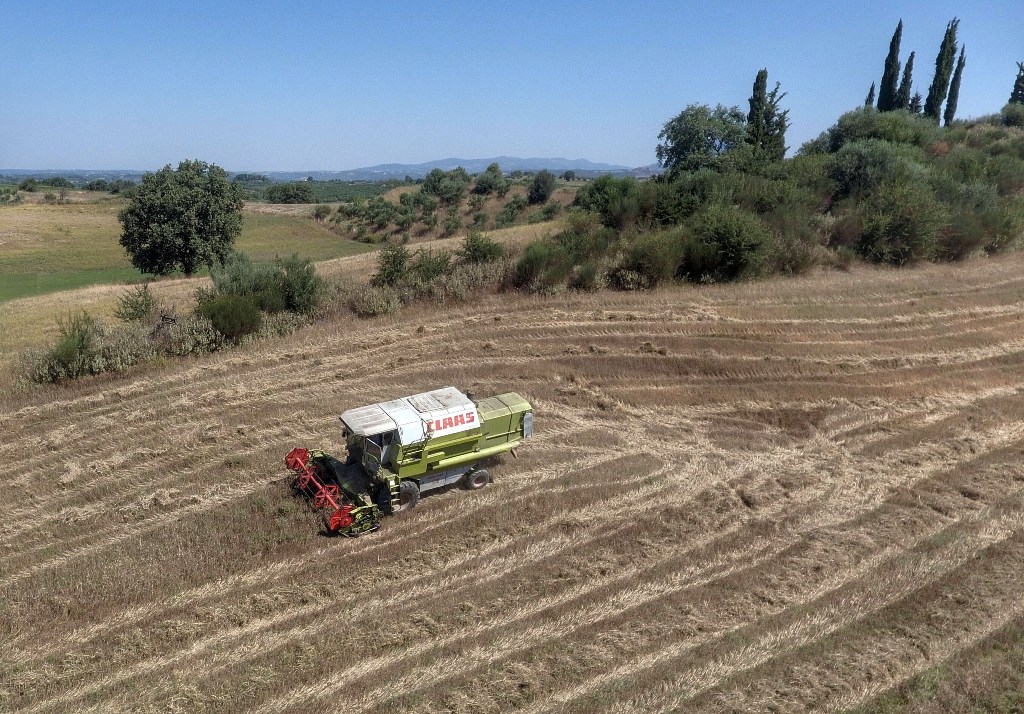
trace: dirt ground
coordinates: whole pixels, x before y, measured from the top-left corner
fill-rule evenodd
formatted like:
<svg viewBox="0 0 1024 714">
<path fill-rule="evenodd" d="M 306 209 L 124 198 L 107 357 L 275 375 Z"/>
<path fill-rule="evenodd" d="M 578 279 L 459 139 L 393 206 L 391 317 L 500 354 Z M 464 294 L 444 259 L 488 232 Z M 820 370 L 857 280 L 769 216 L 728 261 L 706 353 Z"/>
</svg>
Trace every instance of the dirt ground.
<svg viewBox="0 0 1024 714">
<path fill-rule="evenodd" d="M 864 270 L 718 287 L 675 287 L 651 293 L 570 294 L 546 298 L 497 295 L 455 308 L 416 307 L 380 321 L 340 319 L 255 348 L 0 401 L 4 497 L 0 503 L 0 709 L 27 712 L 160 711 L 539 712 L 834 711 L 868 704 L 937 666 L 952 683 L 992 638 L 1021 630 L 1024 608 L 1024 255 L 904 271 Z M 536 438 L 492 469 L 494 483 L 478 493 L 455 490 L 424 498 L 414 511 L 387 519 L 379 532 L 357 539 L 325 538 L 318 517 L 290 495 L 282 458 L 295 445 L 340 450 L 337 415 L 346 408 L 451 384 L 485 395 L 515 389 L 536 405 Z M 977 701 L 1000 695 L 1001 679 L 975 681 Z M 914 703 L 919 710 L 945 711 L 940 698 Z"/>
</svg>

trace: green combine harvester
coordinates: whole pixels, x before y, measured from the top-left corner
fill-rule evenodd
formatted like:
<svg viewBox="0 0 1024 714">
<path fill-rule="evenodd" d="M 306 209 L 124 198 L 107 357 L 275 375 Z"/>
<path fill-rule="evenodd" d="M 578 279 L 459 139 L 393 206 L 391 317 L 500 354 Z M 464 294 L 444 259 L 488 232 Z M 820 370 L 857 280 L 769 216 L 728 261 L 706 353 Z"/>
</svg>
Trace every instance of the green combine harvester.
<svg viewBox="0 0 1024 714">
<path fill-rule="evenodd" d="M 342 461 L 322 451 L 295 447 L 285 458 L 286 466 L 297 474 L 293 487 L 310 498 L 313 506 L 329 510 L 328 531 L 354 537 L 378 529 L 382 516 L 414 508 L 422 492 L 458 483 L 470 490 L 482 489 L 490 480 L 489 473 L 478 465 L 482 460 L 513 450 L 533 433 L 533 411 L 531 405 L 517 393 L 508 393 L 476 401 L 452 386 L 346 411 L 340 416 L 348 457 Z"/>
</svg>

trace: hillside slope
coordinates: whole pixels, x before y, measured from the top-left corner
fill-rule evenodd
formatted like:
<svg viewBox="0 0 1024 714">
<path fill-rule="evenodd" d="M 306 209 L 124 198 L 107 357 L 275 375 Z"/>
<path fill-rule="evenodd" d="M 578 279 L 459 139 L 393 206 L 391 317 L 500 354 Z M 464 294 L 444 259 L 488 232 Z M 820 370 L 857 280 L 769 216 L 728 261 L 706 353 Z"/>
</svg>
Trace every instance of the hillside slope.
<svg viewBox="0 0 1024 714">
<path fill-rule="evenodd" d="M 1006 629 L 1024 619 L 1024 403 L 1024 255 L 905 272 L 870 270 L 717 287 L 538 298 L 502 295 L 451 310 L 415 307 L 385 321 L 338 320 L 249 351 L 220 354 L 127 379 L 81 384 L 45 397 L 14 397 L 0 407 L 4 497 L 0 513 L 0 709 L 40 712 L 128 709 L 147 711 L 421 711 L 640 712 L 842 708 L 858 705 Z M 537 437 L 492 470 L 496 482 L 480 493 L 453 491 L 425 498 L 413 512 L 388 519 L 378 533 L 355 540 L 322 538 L 319 523 L 289 492 L 281 458 L 294 445 L 340 449 L 337 416 L 342 409 L 447 384 L 486 394 L 514 388 L 535 403 Z M 1000 696 L 1000 680 L 972 684 L 974 701 Z M 956 684 L 959 668 L 941 675 Z"/>
</svg>

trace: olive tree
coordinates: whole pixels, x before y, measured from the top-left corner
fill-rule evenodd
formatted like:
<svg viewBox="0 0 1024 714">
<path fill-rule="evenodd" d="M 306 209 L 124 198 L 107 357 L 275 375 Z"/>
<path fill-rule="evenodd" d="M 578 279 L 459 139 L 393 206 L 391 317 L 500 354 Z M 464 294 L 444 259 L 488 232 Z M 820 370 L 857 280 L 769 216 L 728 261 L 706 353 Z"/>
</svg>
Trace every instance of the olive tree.
<svg viewBox="0 0 1024 714">
<path fill-rule="evenodd" d="M 175 170 L 169 164 L 157 172 L 144 174 L 141 184 L 134 190 L 130 202 L 117 214 L 123 230 L 120 241 L 135 267 L 146 273 L 164 275 L 179 269 L 188 277 L 204 266 L 222 265 L 232 251 L 234 242 L 242 229 L 242 187 L 228 181 L 226 172 L 218 166 L 197 160 L 181 162 Z"/>
<path fill-rule="evenodd" d="M 746 117 L 739 107 L 726 107 L 719 104 L 713 109 L 706 105 L 693 104 L 665 124 L 658 138 L 662 141 L 656 146 L 656 156 L 661 165 L 672 173 L 678 170 L 689 171 L 717 165 L 719 159 L 734 148 L 742 144 L 746 135 Z"/>
</svg>

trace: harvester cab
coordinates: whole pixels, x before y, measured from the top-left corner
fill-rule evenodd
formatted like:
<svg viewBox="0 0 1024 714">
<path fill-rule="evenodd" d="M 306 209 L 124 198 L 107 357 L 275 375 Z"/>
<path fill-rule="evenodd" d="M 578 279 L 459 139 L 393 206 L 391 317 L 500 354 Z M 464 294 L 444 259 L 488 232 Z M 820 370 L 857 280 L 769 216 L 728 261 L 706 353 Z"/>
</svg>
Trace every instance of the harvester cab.
<svg viewBox="0 0 1024 714">
<path fill-rule="evenodd" d="M 286 458 L 286 466 L 297 473 L 295 488 L 308 496 L 314 506 L 330 510 L 328 529 L 346 535 L 357 535 L 377 529 L 381 516 L 415 507 L 421 492 L 459 482 L 468 489 L 480 489 L 491 480 L 487 471 L 479 466 L 482 460 L 513 450 L 533 433 L 532 406 L 518 394 L 510 393 L 475 401 L 452 386 L 346 411 L 340 416 L 347 452 L 346 461 L 340 461 L 322 451 L 293 449 Z"/>
</svg>

